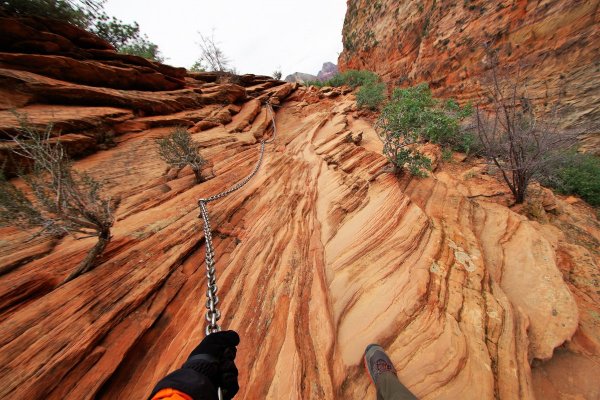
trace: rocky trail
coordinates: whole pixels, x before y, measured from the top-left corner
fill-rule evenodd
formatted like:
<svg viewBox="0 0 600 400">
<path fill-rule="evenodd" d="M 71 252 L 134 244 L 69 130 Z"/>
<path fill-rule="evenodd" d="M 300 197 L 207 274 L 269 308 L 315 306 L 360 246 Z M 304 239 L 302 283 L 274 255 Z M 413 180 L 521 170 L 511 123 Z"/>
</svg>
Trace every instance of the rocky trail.
<svg viewBox="0 0 600 400">
<path fill-rule="evenodd" d="M 121 199 L 110 242 L 97 268 L 63 285 L 57 286 L 77 265 L 94 243 L 94 238 L 26 241 L 32 233 L 0 227 L 0 396 L 33 399 L 110 399 L 145 398 L 158 380 L 181 364 L 204 335 L 205 269 L 203 231 L 197 201 L 228 188 L 250 173 L 258 159 L 260 138 L 271 135 L 270 118 L 260 100 L 268 98 L 275 106 L 278 136 L 267 148 L 259 173 L 241 190 L 210 204 L 223 327 L 237 330 L 242 339 L 238 352 L 240 399 L 284 398 L 297 399 L 375 398 L 375 390 L 362 366 L 363 351 L 369 343 L 378 342 L 388 350 L 402 380 L 420 399 L 467 399 L 600 398 L 597 376 L 600 371 L 600 225 L 592 209 L 577 199 L 560 197 L 540 188 L 543 218 L 529 218 L 509 207 L 508 191 L 480 159 L 443 161 L 437 146 L 425 149 L 434 160 L 434 171 L 427 179 L 378 174 L 387 162 L 369 116 L 356 110 L 354 94 L 345 89 L 309 89 L 259 76 L 219 77 L 209 73 L 188 74 L 161 66 L 137 66 L 137 60 L 104 62 L 93 54 L 110 55 L 110 51 L 73 45 L 56 55 L 75 65 L 83 51 L 97 67 L 130 69 L 126 83 L 110 81 L 111 74 L 74 82 L 73 73 L 48 73 L 44 63 L 25 72 L 16 60 L 38 51 L 26 45 L 0 54 L 1 89 L 6 105 L 0 112 L 0 132 L 18 128 L 12 109 L 27 114 L 32 125 L 44 126 L 51 121 L 76 160 L 74 167 L 104 181 L 107 193 Z M 157 155 L 154 139 L 166 136 L 176 126 L 187 126 L 209 164 L 201 171 L 207 181 L 195 185 L 192 170 L 170 171 Z M 152 77 L 147 83 L 131 81 L 142 72 Z M 363 137 L 359 144 L 346 140 L 347 135 Z M 103 133 L 110 131 L 112 143 L 105 143 Z M 2 142 L 2 154 L 7 154 L 11 144 Z M 31 28 L 32 21 L 18 22 Z"/>
</svg>

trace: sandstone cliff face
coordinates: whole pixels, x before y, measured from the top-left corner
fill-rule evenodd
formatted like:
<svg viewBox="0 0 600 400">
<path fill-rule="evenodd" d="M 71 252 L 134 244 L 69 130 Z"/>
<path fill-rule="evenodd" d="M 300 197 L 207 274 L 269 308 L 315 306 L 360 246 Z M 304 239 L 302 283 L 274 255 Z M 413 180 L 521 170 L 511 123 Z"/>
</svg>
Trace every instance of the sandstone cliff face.
<svg viewBox="0 0 600 400">
<path fill-rule="evenodd" d="M 386 163 L 371 122 L 357 112 L 353 95 L 345 90 L 305 88 L 251 75 L 223 78 L 211 73 L 183 74 L 181 89 L 156 91 L 125 89 L 71 82 L 72 72 L 49 77 L 43 65 L 30 64 L 26 70 L 8 65 L 1 69 L 3 90 L 12 106 L 29 115 L 32 124 L 54 123 L 64 128 L 63 137 L 77 143 L 94 138 L 83 153 L 74 147 L 75 167 L 104 180 L 109 194 L 121 197 L 112 239 L 97 268 L 56 289 L 56 284 L 69 274 L 93 244 L 94 238 L 26 241 L 30 234 L 8 227 L 0 229 L 0 396 L 31 399 L 97 399 L 146 398 L 155 382 L 180 365 L 204 335 L 204 244 L 196 199 L 218 193 L 243 178 L 253 169 L 258 156 L 258 138 L 271 132 L 268 115 L 257 99 L 269 97 L 276 106 L 277 138 L 267 149 L 260 172 L 248 185 L 228 197 L 210 204 L 224 327 L 238 330 L 242 339 L 238 354 L 241 399 L 362 399 L 376 396 L 360 359 L 367 343 L 378 342 L 388 350 L 402 381 L 422 399 L 597 398 L 600 357 L 600 298 L 598 278 L 600 226 L 592 210 L 574 199 L 555 198 L 545 191 L 540 204 L 550 213 L 539 223 L 507 208 L 509 193 L 486 166 L 478 161 L 439 163 L 440 150 L 432 146 L 425 149 L 436 161 L 431 177 L 414 179 L 377 173 Z M 188 126 L 209 164 L 203 172 L 209 180 L 196 186 L 192 172 L 168 173 L 156 153 L 153 139 L 166 136 L 174 125 Z M 115 147 L 98 146 L 97 131 L 113 130 Z M 16 122 L 8 111 L 0 111 L 2 129 L 16 129 Z M 345 139 L 349 135 L 363 138 L 359 145 Z M 134 69 L 140 60 L 119 66 Z"/>
<path fill-rule="evenodd" d="M 476 0 L 454 1 L 349 0 L 343 31 L 344 49 L 338 60 L 339 69 L 366 69 L 374 71 L 390 84 L 403 87 L 427 81 L 438 95 L 455 97 L 464 100 L 477 100 L 479 96 L 479 82 L 484 75 L 485 45 L 497 49 L 502 64 L 514 74 L 521 67 L 522 78 L 528 83 L 528 92 L 537 103 L 551 102 L 560 96 L 567 112 L 566 126 L 592 125 L 585 144 L 589 151 L 600 152 L 600 87 L 597 83 L 600 72 L 600 1 L 542 1 L 506 0 L 491 2 Z"/>
</svg>

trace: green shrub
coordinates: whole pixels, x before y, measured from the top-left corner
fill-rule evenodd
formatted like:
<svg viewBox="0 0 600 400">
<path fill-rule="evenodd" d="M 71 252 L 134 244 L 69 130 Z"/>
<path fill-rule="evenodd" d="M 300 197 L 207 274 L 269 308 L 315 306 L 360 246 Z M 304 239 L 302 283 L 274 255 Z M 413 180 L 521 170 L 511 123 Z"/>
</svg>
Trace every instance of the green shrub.
<svg viewBox="0 0 600 400">
<path fill-rule="evenodd" d="M 373 72 L 365 70 L 349 70 L 337 75 L 330 80 L 330 86 L 339 86 L 346 85 L 350 86 L 354 88 L 372 83 L 372 84 L 376 83 L 379 79 L 378 75 Z"/>
<path fill-rule="evenodd" d="M 304 84 L 306 86 L 313 86 L 321 88 L 322 87 L 327 86 L 325 82 L 317 80 L 313 80 L 315 81 L 305 81 Z"/>
<path fill-rule="evenodd" d="M 201 170 L 206 161 L 198 152 L 199 146 L 192 138 L 190 133 L 183 127 L 176 127 L 167 137 L 156 139 L 157 148 L 159 155 L 166 163 L 172 167 L 180 169 L 189 166 L 195 175 L 196 183 L 202 183 L 204 179 L 201 174 Z"/>
<path fill-rule="evenodd" d="M 414 145 L 423 141 L 430 141 L 446 147 L 459 149 L 469 144 L 470 136 L 466 143 L 460 127 L 459 122 L 471 113 L 471 107 L 462 108 L 453 100 L 443 102 L 433 98 L 428 84 L 424 83 L 413 87 L 404 89 L 395 88 L 392 98 L 384 107 L 377 123 L 380 137 L 384 144 L 383 152 L 394 165 L 397 171 L 400 171 L 406 166 L 410 172 L 419 171 L 423 168 L 428 168 L 431 164 L 423 161 L 426 157 L 417 151 Z"/>
<path fill-rule="evenodd" d="M 356 95 L 358 108 L 365 108 L 373 110 L 377 110 L 382 102 L 385 100 L 385 94 L 386 86 L 384 83 L 380 83 L 378 75 L 370 71 L 362 70 L 349 70 L 338 74 L 326 81 L 309 81 L 305 82 L 305 86 L 310 86 L 323 87 L 327 86 L 338 87 L 345 85 L 349 86 L 353 88 L 360 87 Z"/>
<path fill-rule="evenodd" d="M 138 56 L 157 62 L 164 62 L 164 57 L 162 57 L 157 45 L 153 43 L 148 41 L 144 36 L 138 40 L 129 44 L 123 45 L 119 50 L 120 53 L 134 55 Z"/>
<path fill-rule="evenodd" d="M 563 194 L 576 194 L 593 206 L 600 206 L 600 158 L 592 155 L 576 153 L 567 153 L 561 161 L 548 168 L 538 177 L 541 183 L 552 188 Z"/>
<path fill-rule="evenodd" d="M 446 147 L 442 151 L 442 157 L 443 161 L 448 162 L 449 162 L 453 159 L 452 158 L 453 153 L 451 149 Z"/>
<path fill-rule="evenodd" d="M 418 90 L 413 93 L 408 92 L 404 92 L 400 95 L 409 102 L 411 97 L 421 97 L 421 104 L 423 108 L 418 112 L 422 115 L 418 116 L 423 119 L 423 124 L 422 137 L 431 142 L 450 147 L 458 151 L 468 152 L 475 142 L 475 136 L 471 134 L 465 134 L 460 127 L 460 122 L 472 113 L 472 108 L 470 104 L 461 108 L 456 101 L 452 99 L 442 102 L 433 98 L 430 90 L 427 84 L 422 84 L 417 86 Z"/>
<path fill-rule="evenodd" d="M 342 73 L 339 73 L 327 81 L 308 81 L 304 83 L 308 86 L 313 86 L 322 87 L 326 86 L 339 87 L 345 85 L 355 88 L 361 86 L 371 83 L 377 83 L 379 79 L 378 75 L 373 72 L 365 70 L 349 70 Z"/>
<path fill-rule="evenodd" d="M 194 72 L 205 72 L 207 68 L 205 64 L 201 61 L 203 60 L 196 60 L 188 70 Z"/>
<path fill-rule="evenodd" d="M 401 148 L 395 155 L 396 159 L 392 161 L 396 168 L 402 168 L 399 166 L 406 166 L 408 170 L 411 175 L 416 176 L 423 177 L 427 175 L 425 170 L 431 170 L 431 160 L 427 157 L 418 151 L 414 149 L 410 148 Z"/>
<path fill-rule="evenodd" d="M 343 86 L 346 82 L 345 73 L 342 74 L 338 73 L 338 74 L 323 83 L 324 86 L 328 86 L 337 87 Z"/>
<path fill-rule="evenodd" d="M 368 83 L 367 85 L 361 86 L 356 95 L 357 105 L 360 108 L 366 108 L 372 110 L 377 110 L 382 102 L 385 100 L 385 95 L 386 85 L 383 83 Z"/>
</svg>

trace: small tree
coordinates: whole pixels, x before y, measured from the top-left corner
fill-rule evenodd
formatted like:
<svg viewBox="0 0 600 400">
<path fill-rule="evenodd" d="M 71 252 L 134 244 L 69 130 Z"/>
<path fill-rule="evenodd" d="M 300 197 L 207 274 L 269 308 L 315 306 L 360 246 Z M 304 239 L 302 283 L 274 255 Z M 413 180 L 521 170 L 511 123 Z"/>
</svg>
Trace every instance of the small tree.
<svg viewBox="0 0 600 400">
<path fill-rule="evenodd" d="M 201 173 L 201 168 L 207 162 L 198 152 L 199 145 L 193 141 L 189 132 L 184 127 L 176 127 L 169 136 L 156 140 L 160 157 L 170 166 L 180 169 L 189 165 L 193 172 L 197 183 L 204 182 Z"/>
<path fill-rule="evenodd" d="M 119 48 L 119 52 L 124 54 L 128 54 L 143 57 L 152 61 L 162 63 L 166 60 L 162 55 L 157 45 L 151 42 L 144 36 L 143 36 L 130 43 L 126 44 Z"/>
<path fill-rule="evenodd" d="M 220 72 L 231 72 L 230 63 L 229 59 L 220 48 L 214 37 L 214 29 L 211 36 L 205 36 L 199 32 L 200 38 L 200 42 L 198 43 L 201 52 L 199 60 L 193 65 L 206 66 L 206 70 Z"/>
<path fill-rule="evenodd" d="M 577 133 L 560 130 L 559 102 L 546 106 L 546 110 L 535 108 L 527 95 L 526 83 L 522 81 L 519 69 L 509 77 L 500 78 L 498 70 L 498 60 L 494 53 L 488 52 L 490 75 L 488 81 L 483 83 L 485 99 L 489 102 L 489 106 L 478 105 L 477 110 L 477 131 L 484 153 L 500 170 L 503 178 L 514 196 L 516 203 L 523 203 L 530 180 L 549 165 L 556 163 L 558 159 L 565 157 L 576 141 Z"/>
<path fill-rule="evenodd" d="M 94 24 L 91 28 L 96 34 L 104 39 L 114 46 L 115 48 L 120 49 L 134 40 L 140 37 L 140 31 L 139 24 L 135 22 L 128 24 L 114 17 L 110 17 L 102 11 L 96 18 L 97 18 Z"/>
<path fill-rule="evenodd" d="M 413 175 L 423 175 L 423 169 L 429 169 L 432 162 L 415 148 L 418 143 L 429 141 L 451 147 L 460 147 L 463 137 L 460 127 L 459 122 L 471 113 L 470 107 L 461 108 L 455 101 L 442 102 L 433 98 L 427 84 L 423 83 L 414 87 L 403 89 L 395 89 L 391 100 L 384 107 L 376 125 L 380 138 L 384 144 L 383 152 L 393 165 L 395 173 L 401 173 L 405 165 Z"/>
<path fill-rule="evenodd" d="M 206 68 L 202 62 L 202 60 L 198 60 L 194 62 L 194 63 L 189 69 L 189 71 L 196 72 L 205 72 L 206 70 Z"/>
<path fill-rule="evenodd" d="M 282 76 L 282 71 L 279 69 L 278 69 L 273 72 L 272 77 L 277 80 L 281 80 Z"/>
<path fill-rule="evenodd" d="M 114 214 L 119 202 L 103 196 L 101 184 L 85 173 L 80 173 L 74 170 L 60 142 L 51 145 L 51 125 L 42 131 L 33 128 L 22 120 L 20 133 L 12 138 L 17 144 L 16 154 L 30 161 L 31 173 L 21 175 L 28 189 L 27 194 L 0 174 L 0 225 L 14 225 L 23 229 L 40 228 L 34 236 L 45 235 L 61 237 L 67 234 L 73 234 L 79 239 L 87 237 L 97 237 L 98 241 L 75 270 L 66 278 L 66 282 L 92 269 L 96 264 L 100 256 L 110 241 L 110 230 L 114 222 Z"/>
<path fill-rule="evenodd" d="M 148 37 L 140 32 L 139 24 L 135 22 L 128 24 L 114 17 L 109 17 L 106 13 L 102 12 L 95 16 L 94 24 L 89 29 L 94 33 L 103 38 L 113 45 L 120 53 L 134 55 L 142 57 L 158 62 L 164 62 L 164 58 L 161 54 L 157 45 L 151 42 Z"/>
</svg>

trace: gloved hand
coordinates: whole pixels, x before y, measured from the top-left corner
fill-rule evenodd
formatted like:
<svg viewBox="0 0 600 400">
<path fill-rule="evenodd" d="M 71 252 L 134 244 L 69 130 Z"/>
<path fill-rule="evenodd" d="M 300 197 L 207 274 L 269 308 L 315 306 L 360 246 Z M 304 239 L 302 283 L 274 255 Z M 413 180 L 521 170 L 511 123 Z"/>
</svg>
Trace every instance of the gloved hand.
<svg viewBox="0 0 600 400">
<path fill-rule="evenodd" d="M 239 335 L 234 331 L 224 331 L 211 334 L 203 339 L 201 343 L 193 350 L 188 359 L 181 368 L 168 375 L 159 382 L 154 389 L 150 398 L 163 389 L 174 389 L 187 394 L 195 400 L 212 400 L 217 398 L 217 387 L 221 388 L 224 400 L 231 400 L 239 390 L 238 381 L 238 371 L 234 362 L 237 351 L 236 347 L 240 341 Z"/>
<path fill-rule="evenodd" d="M 237 351 L 236 347 L 240 341 L 239 335 L 234 331 L 223 331 L 211 334 L 203 339 L 201 343 L 191 352 L 190 356 L 182 368 L 189 368 L 205 374 L 208 377 L 215 387 L 220 387 L 222 391 L 224 400 L 231 400 L 239 390 L 238 379 L 238 371 L 234 362 Z"/>
</svg>

